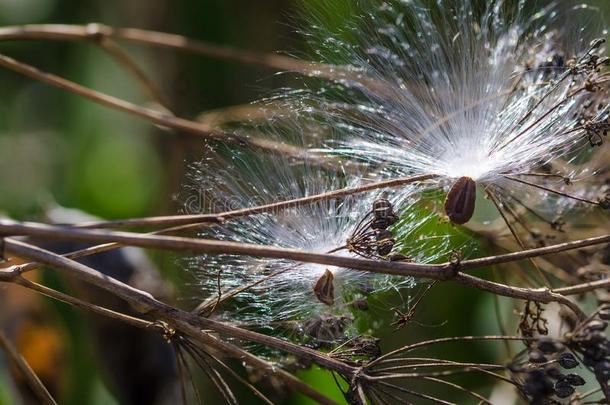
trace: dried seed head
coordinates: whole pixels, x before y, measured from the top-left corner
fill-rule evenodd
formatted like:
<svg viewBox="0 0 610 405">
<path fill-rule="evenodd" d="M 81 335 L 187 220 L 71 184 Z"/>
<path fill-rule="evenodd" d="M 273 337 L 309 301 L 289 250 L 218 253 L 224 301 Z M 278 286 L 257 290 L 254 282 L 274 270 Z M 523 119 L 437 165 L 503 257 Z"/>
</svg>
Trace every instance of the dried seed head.
<svg viewBox="0 0 610 405">
<path fill-rule="evenodd" d="M 448 193 L 444 205 L 445 211 L 451 221 L 457 224 L 465 224 L 471 219 L 475 209 L 476 193 L 476 184 L 472 178 L 468 177 L 462 177 L 457 180 Z"/>
<path fill-rule="evenodd" d="M 385 219 L 390 217 L 394 215 L 393 209 L 392 205 L 390 201 L 384 198 L 380 198 L 373 202 L 373 213 L 376 219 Z"/>
<path fill-rule="evenodd" d="M 580 386 L 585 385 L 586 382 L 580 375 L 576 374 L 567 374 L 564 378 L 570 385 L 575 386 Z"/>
<path fill-rule="evenodd" d="M 330 306 L 334 304 L 335 291 L 333 282 L 334 278 L 333 274 L 330 270 L 326 269 L 324 273 L 317 281 L 314 286 L 313 290 L 318 300 L 323 303 Z"/>
<path fill-rule="evenodd" d="M 559 357 L 558 362 L 560 366 L 566 369 L 570 369 L 574 368 L 578 366 L 578 361 L 573 354 L 568 352 L 563 352 Z"/>
<path fill-rule="evenodd" d="M 315 339 L 315 343 L 319 346 L 327 346 L 332 343 L 346 339 L 346 329 L 354 320 L 350 317 L 346 316 L 322 315 L 306 321 L 303 325 L 303 331 L 309 336 Z"/>
<path fill-rule="evenodd" d="M 574 387 L 564 380 L 558 380 L 555 384 L 554 388 L 556 396 L 563 399 L 563 398 L 567 398 L 571 396 L 575 391 Z"/>
<path fill-rule="evenodd" d="M 392 233 L 387 230 L 383 230 L 378 233 L 376 237 L 377 241 L 377 247 L 376 245 L 377 252 L 379 256 L 385 256 L 389 254 L 393 248 L 395 243 L 395 240 Z"/>
</svg>

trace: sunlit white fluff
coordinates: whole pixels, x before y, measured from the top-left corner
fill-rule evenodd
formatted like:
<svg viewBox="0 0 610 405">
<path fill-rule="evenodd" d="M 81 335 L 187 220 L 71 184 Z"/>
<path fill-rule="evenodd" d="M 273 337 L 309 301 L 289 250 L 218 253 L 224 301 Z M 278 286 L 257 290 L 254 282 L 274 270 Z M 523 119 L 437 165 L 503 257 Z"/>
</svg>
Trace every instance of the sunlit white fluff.
<svg viewBox="0 0 610 405">
<path fill-rule="evenodd" d="M 200 298 L 213 303 L 217 294 L 219 277 L 223 293 L 259 281 L 273 273 L 281 273 L 235 296 L 215 309 L 215 315 L 253 327 L 267 329 L 271 332 L 293 328 L 307 329 L 313 322 L 322 319 L 344 319 L 346 324 L 354 317 L 350 303 L 357 299 L 370 297 L 379 292 L 412 285 L 412 279 L 378 275 L 330 266 L 271 259 L 226 255 L 220 256 L 205 255 L 188 259 L 188 267 L 197 277 L 196 289 Z M 360 181 L 358 176 L 351 176 L 347 182 L 344 173 L 324 169 L 308 162 L 295 162 L 288 158 L 263 156 L 232 150 L 229 157 L 215 156 L 195 165 L 190 173 L 190 194 L 200 196 L 201 205 L 195 209 L 187 204 L 187 211 L 218 212 L 265 204 L 317 194 L 348 186 L 354 186 Z M 205 231 L 202 236 L 210 238 L 325 253 L 344 245 L 359 221 L 370 212 L 373 201 L 380 193 L 368 193 L 337 200 L 331 200 L 233 220 Z M 428 262 L 445 258 L 452 240 L 446 234 L 428 235 L 426 229 L 434 219 L 423 210 L 416 213 L 407 209 L 400 225 L 397 248 L 421 262 Z M 319 301 L 313 291 L 314 285 L 327 269 L 334 273 L 335 303 L 329 306 Z M 409 195 L 402 192 L 400 197 L 388 196 L 401 206 L 409 208 L 411 201 Z M 334 254 L 357 256 L 345 250 Z M 314 337 L 320 338 L 318 329 Z"/>
<path fill-rule="evenodd" d="M 294 108 L 319 119 L 335 129 L 318 150 L 363 162 L 387 177 L 429 173 L 439 174 L 441 181 L 467 176 L 482 184 L 505 183 L 504 175 L 535 172 L 559 157 L 569 161 L 588 144 L 586 130 L 578 130 L 585 106 L 592 98 L 600 101 L 588 119 L 598 123 L 608 118 L 607 98 L 585 91 L 572 95 L 588 79 L 588 74 L 570 75 L 567 66 L 570 59 L 577 61 L 588 51 L 591 40 L 605 35 L 592 20 L 594 13 L 585 6 L 561 1 L 536 9 L 537 1 L 469 0 L 446 1 L 400 0 L 377 1 L 351 1 L 351 19 L 339 30 L 326 30 L 321 22 L 327 20 L 323 11 L 318 14 L 316 29 L 323 41 L 316 47 L 321 61 L 332 65 L 337 79 L 334 84 L 306 90 L 290 95 Z M 511 189 L 529 187 L 509 181 Z M 553 66 L 553 58 L 561 56 L 562 61 Z"/>
</svg>

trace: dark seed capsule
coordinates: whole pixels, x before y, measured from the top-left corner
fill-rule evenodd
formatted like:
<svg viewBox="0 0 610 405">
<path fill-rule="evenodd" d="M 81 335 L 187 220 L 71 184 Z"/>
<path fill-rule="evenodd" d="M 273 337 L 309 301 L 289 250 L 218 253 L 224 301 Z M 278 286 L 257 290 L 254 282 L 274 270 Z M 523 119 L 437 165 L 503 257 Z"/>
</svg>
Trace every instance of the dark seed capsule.
<svg viewBox="0 0 610 405">
<path fill-rule="evenodd" d="M 371 224 L 371 228 L 375 230 L 384 230 L 386 229 L 393 224 L 392 220 L 388 218 L 375 218 Z"/>
<path fill-rule="evenodd" d="M 378 241 L 382 241 L 388 239 L 393 239 L 393 235 L 391 231 L 387 230 L 380 230 L 376 235 L 376 240 Z"/>
<path fill-rule="evenodd" d="M 457 224 L 465 224 L 471 219 L 474 212 L 476 196 L 476 183 L 471 177 L 460 177 L 449 191 L 445 200 L 445 211 L 451 221 Z"/>
<path fill-rule="evenodd" d="M 333 285 L 334 276 L 332 272 L 326 269 L 324 273 L 318 280 L 314 286 L 313 290 L 318 300 L 323 303 L 327 305 L 333 305 L 334 301 L 334 283 Z"/>
<path fill-rule="evenodd" d="M 607 340 L 606 335 L 603 331 L 597 330 L 593 331 L 586 331 L 588 332 L 586 336 L 585 342 L 591 345 L 595 345 L 596 344 L 600 346 L 601 347 L 606 341 Z"/>
<path fill-rule="evenodd" d="M 394 247 L 395 241 L 391 232 L 387 230 L 382 230 L 376 235 L 377 241 L 377 253 L 382 256 L 388 255 Z"/>
<path fill-rule="evenodd" d="M 392 205 L 388 199 L 381 198 L 374 201 L 373 206 L 373 213 L 375 218 L 379 219 L 383 218 L 384 219 L 388 218 L 394 215 Z"/>
<path fill-rule="evenodd" d="M 572 353 L 566 352 L 562 353 L 559 357 L 558 362 L 561 366 L 562 367 L 566 369 L 570 369 L 574 368 L 578 366 L 578 361 Z"/>
<path fill-rule="evenodd" d="M 560 398 L 567 398 L 571 396 L 575 391 L 574 387 L 564 380 L 561 380 L 557 381 L 554 387 L 556 396 Z"/>
<path fill-rule="evenodd" d="M 378 242 L 377 249 L 377 253 L 381 256 L 386 256 L 391 253 L 392 248 L 393 249 L 394 245 L 394 241 L 392 240 L 384 240 L 380 242 Z"/>
<path fill-rule="evenodd" d="M 606 195 L 606 196 L 599 200 L 599 205 L 602 209 L 609 210 L 610 210 L 610 195 Z M 602 144 L 600 142 L 600 144 L 598 146 Z"/>
<path fill-rule="evenodd" d="M 567 381 L 570 385 L 575 386 L 581 386 L 585 384 L 586 382 L 580 375 L 576 374 L 567 374 L 565 377 L 565 381 Z"/>
</svg>

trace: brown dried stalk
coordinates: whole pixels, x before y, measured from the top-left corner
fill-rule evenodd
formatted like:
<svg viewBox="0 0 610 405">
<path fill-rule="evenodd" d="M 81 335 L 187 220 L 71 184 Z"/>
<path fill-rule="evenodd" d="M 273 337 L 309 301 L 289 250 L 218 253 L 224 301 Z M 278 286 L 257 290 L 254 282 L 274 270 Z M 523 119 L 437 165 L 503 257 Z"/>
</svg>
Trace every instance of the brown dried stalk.
<svg viewBox="0 0 610 405">
<path fill-rule="evenodd" d="M 545 303 L 558 302 L 569 307 L 581 318 L 585 315 L 571 300 L 546 288 L 532 289 L 510 286 L 478 278 L 459 272 L 493 265 L 527 259 L 538 256 L 602 244 L 610 242 L 610 235 L 507 254 L 463 261 L 459 263 L 449 262 L 438 264 L 428 264 L 382 261 L 360 258 L 343 257 L 331 254 L 304 252 L 298 250 L 197 238 L 190 238 L 154 235 L 144 235 L 135 233 L 89 230 L 32 223 L 23 223 L 7 220 L 0 220 L 0 235 L 23 235 L 47 238 L 95 242 L 113 242 L 124 245 L 180 251 L 203 252 L 213 254 L 232 254 L 284 259 L 335 266 L 377 273 L 416 277 L 437 280 L 450 280 L 468 286 L 499 295 Z M 5 250 L 10 253 L 15 240 L 5 238 Z M 597 283 L 594 288 L 602 288 Z"/>
<path fill-rule="evenodd" d="M 9 340 L 4 333 L 0 331 L 0 345 L 12 362 L 17 368 L 32 390 L 41 403 L 47 405 L 57 405 L 56 402 L 43 384 L 27 362 L 21 355 L 13 344 Z"/>
<path fill-rule="evenodd" d="M 97 23 L 91 23 L 86 25 L 42 24 L 37 24 L 17 26 L 9 26 L 0 28 L 0 40 L 42 40 L 87 41 L 100 42 L 111 39 L 171 49 L 183 52 L 193 53 L 217 59 L 225 60 L 243 64 L 255 65 L 279 71 L 292 72 L 333 81 L 348 80 L 366 87 L 376 92 L 381 96 L 391 97 L 396 91 L 390 85 L 370 77 L 365 76 L 360 72 L 353 73 L 349 68 L 307 61 L 283 55 L 250 51 L 191 39 L 180 35 L 133 28 L 115 28 Z"/>
<path fill-rule="evenodd" d="M 162 112 L 137 105 L 129 102 L 88 88 L 66 79 L 40 70 L 30 65 L 19 62 L 12 58 L 0 54 L 0 66 L 83 97 L 108 107 L 146 119 L 158 125 L 182 131 L 189 134 L 203 137 L 207 139 L 223 141 L 275 153 L 302 159 L 310 159 L 315 160 L 316 156 L 300 148 L 290 145 L 273 141 L 268 139 L 249 137 L 235 133 L 224 132 L 201 123 L 173 116 L 169 113 Z"/>
<path fill-rule="evenodd" d="M 428 180 L 438 176 L 433 174 L 425 174 L 367 183 L 359 186 L 344 188 L 323 193 L 274 203 L 213 214 L 178 215 L 137 218 L 122 220 L 85 223 L 77 225 L 82 228 L 103 228 L 165 226 L 176 226 L 176 228 L 164 230 L 165 233 L 197 229 L 203 224 L 214 224 L 238 218 L 265 213 L 276 213 L 282 210 L 335 199 L 379 189 L 399 187 Z"/>
<path fill-rule="evenodd" d="M 201 344 L 212 347 L 231 357 L 238 359 L 257 369 L 267 370 L 281 378 L 286 384 L 319 402 L 325 404 L 335 404 L 335 402 L 314 390 L 290 374 L 231 344 L 223 341 L 207 333 L 203 329 L 210 329 L 229 337 L 255 342 L 288 352 L 348 376 L 355 372 L 354 368 L 316 351 L 275 338 L 196 316 L 158 301 L 149 294 L 118 281 L 82 264 L 78 263 L 46 250 L 22 242 L 12 241 L 10 249 L 12 254 L 32 260 L 39 261 L 70 276 L 99 287 L 129 303 L 136 310 L 154 317 L 193 339 Z M 19 275 L 18 268 L 14 268 L 0 272 L 0 281 L 11 282 Z"/>
</svg>

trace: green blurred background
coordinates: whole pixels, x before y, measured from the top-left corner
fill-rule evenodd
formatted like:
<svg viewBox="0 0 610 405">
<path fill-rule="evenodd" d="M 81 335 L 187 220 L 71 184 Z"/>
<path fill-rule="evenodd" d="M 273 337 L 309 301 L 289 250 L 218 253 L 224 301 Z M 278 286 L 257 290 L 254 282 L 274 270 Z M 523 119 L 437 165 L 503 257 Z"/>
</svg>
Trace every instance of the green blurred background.
<svg viewBox="0 0 610 405">
<path fill-rule="evenodd" d="M 195 137 L 163 131 L 144 121 L 103 107 L 5 70 L 0 70 L 0 211 L 16 219 L 38 219 L 45 207 L 55 202 L 65 207 L 76 208 L 101 218 L 110 219 L 177 213 L 179 207 L 174 198 L 180 191 L 186 166 L 203 154 L 203 142 Z M 199 39 L 257 51 L 306 50 L 301 37 L 295 34 L 294 22 L 303 4 L 286 0 L 96 0 L 0 0 L 0 25 L 35 23 L 82 24 L 92 22 L 172 32 Z M 202 111 L 249 102 L 286 83 L 284 77 L 269 70 L 169 51 L 128 45 L 126 49 L 158 83 L 177 115 L 192 118 Z M 99 90 L 139 103 L 147 103 L 148 99 L 131 77 L 98 48 L 91 44 L 39 41 L 11 42 L 0 43 L 0 52 Z M 51 373 L 58 374 L 58 402 L 68 404 L 114 404 L 116 400 L 99 368 L 82 315 L 63 306 L 44 301 L 42 305 L 53 330 L 45 342 L 60 340 L 63 352 Z M 444 284 L 428 295 L 416 318 L 427 326 L 412 324 L 398 332 L 386 327 L 381 333 L 384 350 L 427 337 L 500 333 L 495 320 L 493 298 L 454 285 Z M 457 360 L 478 356 L 482 360 L 501 353 L 504 347 L 477 345 L 461 353 L 451 346 L 447 353 Z M 332 379 L 324 372 L 312 370 L 300 374 L 319 389 L 341 399 Z M 0 374 L 0 404 L 19 403 L 13 382 L 5 366 Z M 174 259 L 154 253 L 153 258 L 162 273 L 170 280 L 183 279 Z M 34 351 L 34 356 L 46 356 L 53 345 Z M 473 388 L 488 382 L 471 379 L 465 382 Z M 290 397 L 288 403 L 308 403 L 304 398 Z M 390 322 L 392 314 L 387 310 L 377 315 Z M 61 282 L 47 275 L 47 281 L 61 288 Z M 336 24 L 341 27 L 343 15 L 338 12 Z M 493 387 L 485 387 L 482 392 L 490 392 Z M 34 299 L 30 294 L 19 299 Z M 312 6 L 321 0 L 306 2 Z"/>
</svg>

